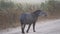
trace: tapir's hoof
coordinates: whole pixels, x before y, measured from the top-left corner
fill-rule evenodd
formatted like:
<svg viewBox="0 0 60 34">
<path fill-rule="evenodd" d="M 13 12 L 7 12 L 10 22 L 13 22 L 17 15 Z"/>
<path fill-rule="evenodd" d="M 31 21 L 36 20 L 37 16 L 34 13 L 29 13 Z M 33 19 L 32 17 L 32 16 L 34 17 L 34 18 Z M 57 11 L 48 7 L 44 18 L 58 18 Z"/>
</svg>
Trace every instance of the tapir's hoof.
<svg viewBox="0 0 60 34">
<path fill-rule="evenodd" d="M 32 31 L 35 32 L 37 31 Z"/>
<path fill-rule="evenodd" d="M 21 32 L 24 34 L 26 32 Z"/>
<path fill-rule="evenodd" d="M 28 33 L 28 31 L 25 32 Z"/>
</svg>

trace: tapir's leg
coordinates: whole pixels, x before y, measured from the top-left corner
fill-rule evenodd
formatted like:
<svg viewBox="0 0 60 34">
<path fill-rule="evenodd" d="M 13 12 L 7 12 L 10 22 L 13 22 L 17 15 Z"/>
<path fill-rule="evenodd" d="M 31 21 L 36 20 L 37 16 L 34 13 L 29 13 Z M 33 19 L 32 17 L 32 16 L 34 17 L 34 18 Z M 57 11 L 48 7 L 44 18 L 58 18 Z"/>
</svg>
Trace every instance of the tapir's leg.
<svg viewBox="0 0 60 34">
<path fill-rule="evenodd" d="M 22 33 L 24 33 L 25 24 L 21 24 Z"/>
<path fill-rule="evenodd" d="M 28 32 L 30 28 L 31 24 L 30 23 L 26 32 L 28 33 Z"/>
<path fill-rule="evenodd" d="M 33 32 L 35 32 L 35 23 L 33 23 Z"/>
</svg>

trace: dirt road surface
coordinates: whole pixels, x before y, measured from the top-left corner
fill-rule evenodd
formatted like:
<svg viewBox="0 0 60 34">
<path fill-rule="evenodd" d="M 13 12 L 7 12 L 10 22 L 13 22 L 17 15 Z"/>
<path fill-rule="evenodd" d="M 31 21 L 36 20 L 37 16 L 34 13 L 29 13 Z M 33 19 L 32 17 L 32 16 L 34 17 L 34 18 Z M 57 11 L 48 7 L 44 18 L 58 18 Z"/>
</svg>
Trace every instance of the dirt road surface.
<svg viewBox="0 0 60 34">
<path fill-rule="evenodd" d="M 60 34 L 60 19 L 55 19 L 57 20 L 49 20 L 43 21 L 36 23 L 36 32 L 33 32 L 32 25 L 29 31 L 29 33 L 24 33 L 27 34 Z M 17 28 L 9 28 L 4 30 L 0 30 L 0 34 L 23 34 L 21 32 L 21 28 L 19 27 L 15 27 Z M 25 30 L 26 32 L 26 30 L 28 26 L 26 26 Z"/>
</svg>

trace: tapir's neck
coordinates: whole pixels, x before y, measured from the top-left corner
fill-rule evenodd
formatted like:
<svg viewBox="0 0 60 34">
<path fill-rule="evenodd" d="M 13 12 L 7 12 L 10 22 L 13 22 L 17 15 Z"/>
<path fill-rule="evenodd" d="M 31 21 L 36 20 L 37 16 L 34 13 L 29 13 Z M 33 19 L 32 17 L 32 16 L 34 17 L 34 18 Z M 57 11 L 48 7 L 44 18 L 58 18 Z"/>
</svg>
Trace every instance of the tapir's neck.
<svg viewBox="0 0 60 34">
<path fill-rule="evenodd" d="M 34 14 L 32 14 L 33 18 L 37 20 L 38 19 L 38 15 Z"/>
<path fill-rule="evenodd" d="M 36 13 L 32 13 L 32 14 L 34 17 L 38 17 L 39 15 Z"/>
</svg>

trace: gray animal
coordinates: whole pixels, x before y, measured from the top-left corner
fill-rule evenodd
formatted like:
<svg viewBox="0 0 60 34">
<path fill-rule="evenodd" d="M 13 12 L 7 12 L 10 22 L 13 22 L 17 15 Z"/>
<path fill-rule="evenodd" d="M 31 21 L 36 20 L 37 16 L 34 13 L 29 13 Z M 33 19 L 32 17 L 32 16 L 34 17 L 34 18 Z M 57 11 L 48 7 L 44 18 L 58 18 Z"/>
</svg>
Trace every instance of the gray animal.
<svg viewBox="0 0 60 34">
<path fill-rule="evenodd" d="M 25 13 L 21 14 L 20 18 L 21 26 L 22 33 L 24 33 L 24 29 L 27 23 L 29 25 L 27 31 L 26 30 L 27 34 L 30 28 L 31 24 L 33 24 L 33 32 L 35 32 L 35 25 L 38 18 L 38 16 L 46 16 L 48 15 L 44 12 L 40 10 L 36 10 L 35 12 L 29 14 Z"/>
</svg>

